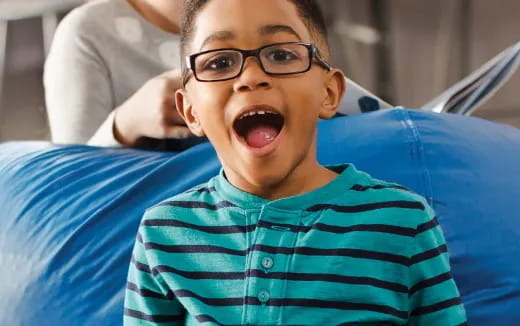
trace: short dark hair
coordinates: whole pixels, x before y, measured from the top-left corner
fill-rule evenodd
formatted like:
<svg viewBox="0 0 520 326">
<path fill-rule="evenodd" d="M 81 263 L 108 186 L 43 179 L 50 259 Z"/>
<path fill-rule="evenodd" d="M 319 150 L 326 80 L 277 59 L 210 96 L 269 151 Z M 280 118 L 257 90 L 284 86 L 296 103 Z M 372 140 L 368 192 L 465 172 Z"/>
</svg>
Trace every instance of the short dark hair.
<svg viewBox="0 0 520 326">
<path fill-rule="evenodd" d="M 327 38 L 327 29 L 324 17 L 320 8 L 315 0 L 286 0 L 293 3 L 297 8 L 299 14 L 314 39 L 320 40 L 319 44 L 326 48 L 320 49 L 323 55 L 328 58 L 329 52 Z M 182 22 L 181 33 L 181 64 L 184 69 L 185 65 L 184 58 L 187 54 L 187 50 L 188 44 L 192 39 L 195 21 L 198 14 L 210 0 L 186 0 Z"/>
</svg>

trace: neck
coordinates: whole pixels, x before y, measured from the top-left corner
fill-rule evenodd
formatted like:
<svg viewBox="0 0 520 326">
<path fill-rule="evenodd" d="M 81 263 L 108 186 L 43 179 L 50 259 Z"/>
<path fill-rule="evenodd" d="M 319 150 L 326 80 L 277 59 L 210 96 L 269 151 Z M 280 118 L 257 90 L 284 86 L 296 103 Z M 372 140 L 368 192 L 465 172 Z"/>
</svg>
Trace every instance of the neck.
<svg viewBox="0 0 520 326">
<path fill-rule="evenodd" d="M 173 0 L 127 0 L 130 5 L 145 19 L 155 26 L 167 32 L 174 34 L 180 34 L 180 21 L 183 8 L 183 1 Z"/>
<path fill-rule="evenodd" d="M 332 181 L 338 174 L 322 166 L 315 160 L 310 162 L 304 162 L 296 167 L 284 178 L 274 184 L 266 185 L 254 185 L 248 182 L 244 179 L 236 176 L 233 172 L 228 174 L 225 167 L 226 174 L 228 181 L 238 188 L 244 191 L 265 199 L 274 200 L 290 197 L 306 193 L 317 189 L 324 186 Z"/>
<path fill-rule="evenodd" d="M 294 173 L 289 176 L 277 187 L 262 189 L 264 193 L 259 193 L 258 196 L 271 200 L 275 200 L 298 195 L 310 192 L 322 187 L 331 182 L 338 174 L 316 163 L 314 167 L 313 167 L 306 171 L 312 171 L 312 175 L 305 171 L 305 175 L 300 176 L 298 173 Z"/>
</svg>

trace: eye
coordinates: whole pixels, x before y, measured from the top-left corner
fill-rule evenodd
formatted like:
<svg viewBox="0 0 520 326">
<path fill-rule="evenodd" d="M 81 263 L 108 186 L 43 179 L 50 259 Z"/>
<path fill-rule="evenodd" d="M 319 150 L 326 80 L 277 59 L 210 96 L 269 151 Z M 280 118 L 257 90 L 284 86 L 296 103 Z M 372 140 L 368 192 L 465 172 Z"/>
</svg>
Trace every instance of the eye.
<svg viewBox="0 0 520 326">
<path fill-rule="evenodd" d="M 222 54 L 216 54 L 210 58 L 209 58 L 203 63 L 202 68 L 203 71 L 224 71 L 228 70 L 232 68 L 236 65 L 236 60 L 234 55 L 224 53 Z"/>
<path fill-rule="evenodd" d="M 287 49 L 279 48 L 273 48 L 275 49 L 270 49 L 266 55 L 266 58 L 270 61 L 274 63 L 285 63 L 300 59 L 299 58 L 298 55 L 293 51 Z"/>
</svg>

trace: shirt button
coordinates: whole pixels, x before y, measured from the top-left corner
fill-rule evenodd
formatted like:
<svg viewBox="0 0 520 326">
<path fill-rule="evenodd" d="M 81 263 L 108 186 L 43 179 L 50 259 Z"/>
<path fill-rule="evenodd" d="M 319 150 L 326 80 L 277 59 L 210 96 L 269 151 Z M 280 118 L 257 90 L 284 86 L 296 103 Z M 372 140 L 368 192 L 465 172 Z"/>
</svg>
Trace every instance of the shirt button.
<svg viewBox="0 0 520 326">
<path fill-rule="evenodd" d="M 270 298 L 270 294 L 269 291 L 265 290 L 261 290 L 258 295 L 258 298 L 260 302 L 264 304 L 264 303 L 268 302 Z"/>
<path fill-rule="evenodd" d="M 262 267 L 266 269 L 270 269 L 272 268 L 274 264 L 274 260 L 270 257 L 264 257 L 261 262 Z"/>
</svg>

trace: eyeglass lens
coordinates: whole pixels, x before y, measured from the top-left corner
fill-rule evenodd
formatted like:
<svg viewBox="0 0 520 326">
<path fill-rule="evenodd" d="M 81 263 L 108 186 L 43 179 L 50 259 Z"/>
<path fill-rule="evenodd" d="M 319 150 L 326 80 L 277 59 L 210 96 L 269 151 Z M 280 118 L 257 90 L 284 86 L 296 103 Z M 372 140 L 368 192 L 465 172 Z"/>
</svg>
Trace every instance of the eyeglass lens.
<svg viewBox="0 0 520 326">
<path fill-rule="evenodd" d="M 305 71 L 309 68 L 310 62 L 309 50 L 305 45 L 299 44 L 277 44 L 268 47 L 262 48 L 258 55 L 261 65 L 266 73 L 279 74 L 291 74 Z M 195 69 L 198 79 L 208 81 L 220 80 L 233 78 L 239 75 L 241 71 L 243 63 L 243 54 L 235 50 L 222 50 L 218 51 L 213 51 L 199 55 L 195 60 Z"/>
</svg>

